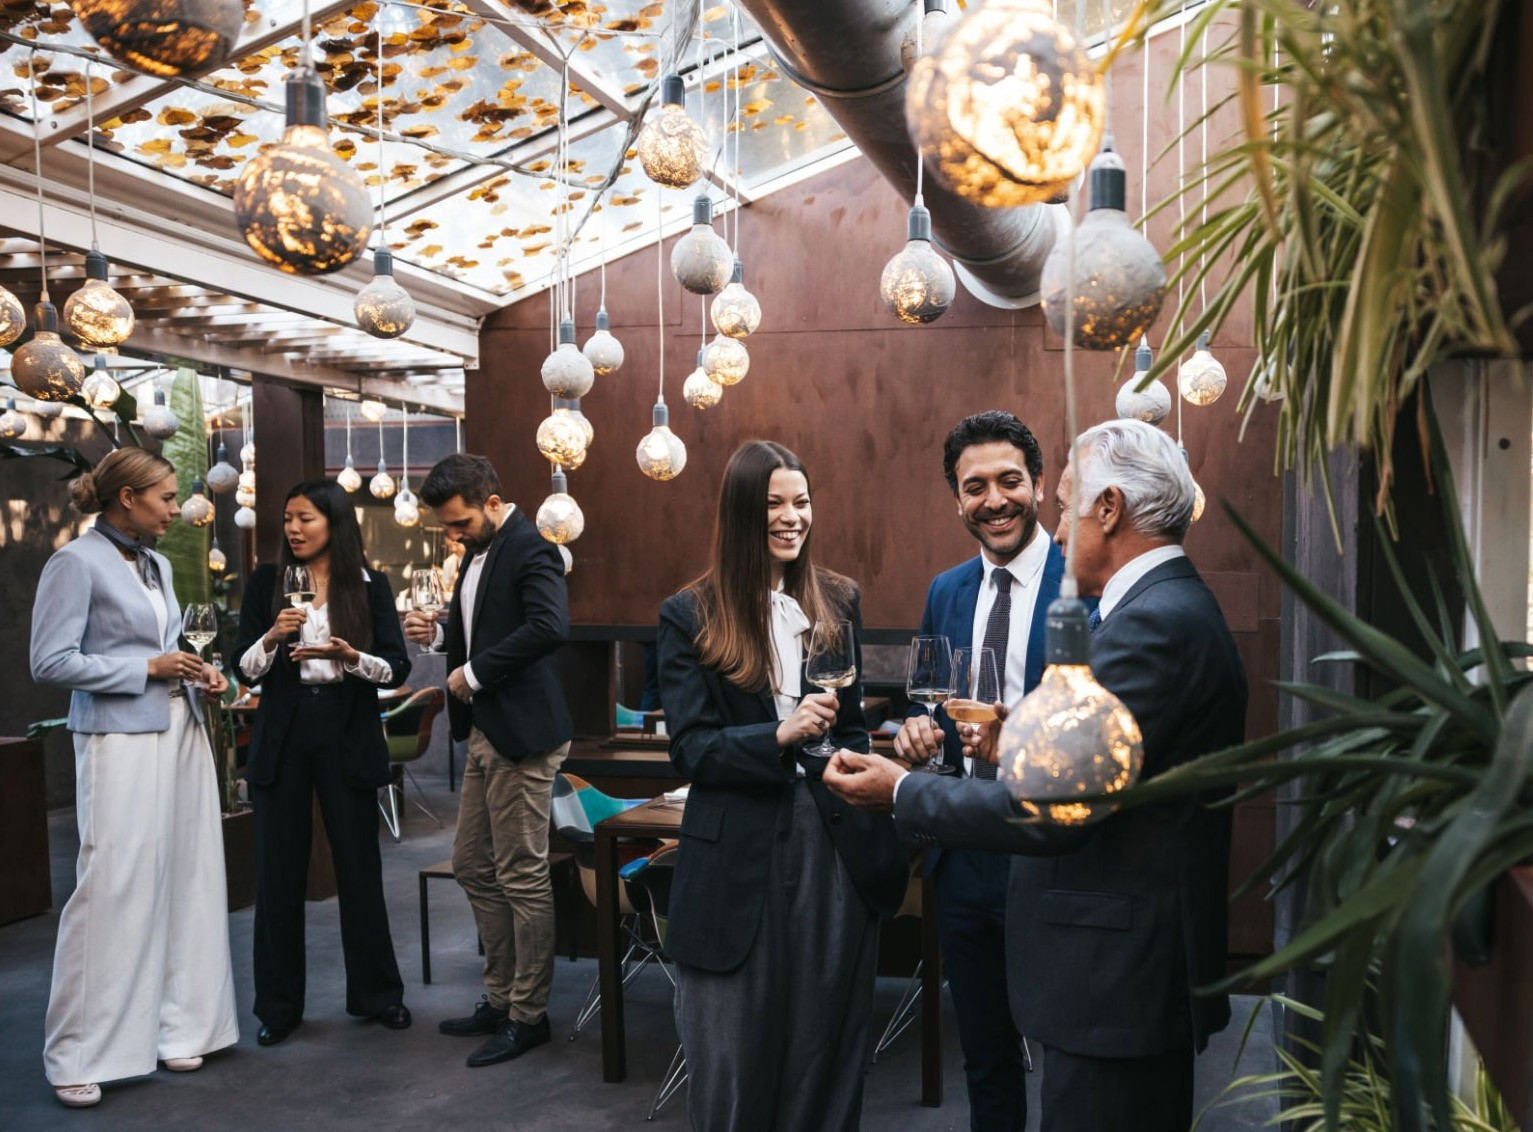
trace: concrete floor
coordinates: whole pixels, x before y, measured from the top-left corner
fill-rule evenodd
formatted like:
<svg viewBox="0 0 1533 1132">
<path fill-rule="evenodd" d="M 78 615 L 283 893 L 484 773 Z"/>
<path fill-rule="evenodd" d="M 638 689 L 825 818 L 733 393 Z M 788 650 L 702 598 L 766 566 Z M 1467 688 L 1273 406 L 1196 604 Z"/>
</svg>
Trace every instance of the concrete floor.
<svg viewBox="0 0 1533 1132">
<path fill-rule="evenodd" d="M 472 920 L 463 896 L 449 881 L 431 881 L 432 985 L 420 984 L 417 870 L 449 856 L 456 802 L 443 779 L 422 778 L 428 804 L 447 822 L 442 830 L 411 805 L 400 845 L 383 836 L 383 859 L 392 930 L 415 1025 L 400 1033 L 349 1018 L 344 1013 L 338 920 L 334 900 L 309 905 L 309 998 L 304 1026 L 284 1043 L 266 1050 L 257 1046 L 251 1006 L 251 908 L 230 915 L 242 1033 L 240 1042 L 192 1074 L 160 1073 L 110 1086 L 99 1107 L 70 1114 L 56 1103 L 44 1077 L 40 1056 L 57 912 L 0 928 L 0 1131 L 49 1132 L 68 1126 L 121 1132 L 176 1129 L 216 1132 L 260 1128 L 283 1132 L 411 1132 L 454 1125 L 543 1132 L 589 1132 L 640 1128 L 675 1044 L 669 983 L 656 970 L 642 972 L 627 994 L 629 1081 L 616 1086 L 601 1082 L 599 1033 L 593 1026 L 572 1043 L 567 1033 L 595 971 L 594 960 L 558 961 L 551 1009 L 555 1041 L 517 1061 L 474 1070 L 463 1064 L 476 1041 L 440 1036 L 435 1023 L 470 1010 L 481 991 Z M 868 1071 L 863 1127 L 869 1131 L 961 1132 L 969 1127 L 961 1061 L 949 1003 L 945 1010 L 945 1103 L 936 1110 L 919 1106 L 919 1043 L 912 1029 Z M 1238 999 L 1234 1023 L 1198 1061 L 1199 1106 L 1210 1100 L 1232 1078 L 1235 1049 L 1255 1001 Z M 55 910 L 72 890 L 77 844 L 72 809 L 51 814 Z M 1256 1129 L 1274 1113 L 1269 1103 L 1216 1108 L 1199 1128 L 1205 1132 Z M 1270 1022 L 1262 1010 L 1240 1073 L 1264 1072 L 1272 1065 Z M 874 1020 L 880 1030 L 902 991 L 902 980 L 885 979 L 878 986 Z M 655 1128 L 685 1129 L 684 1098 L 680 1094 L 657 1116 Z M 1029 1128 L 1038 1127 L 1035 1102 Z"/>
</svg>

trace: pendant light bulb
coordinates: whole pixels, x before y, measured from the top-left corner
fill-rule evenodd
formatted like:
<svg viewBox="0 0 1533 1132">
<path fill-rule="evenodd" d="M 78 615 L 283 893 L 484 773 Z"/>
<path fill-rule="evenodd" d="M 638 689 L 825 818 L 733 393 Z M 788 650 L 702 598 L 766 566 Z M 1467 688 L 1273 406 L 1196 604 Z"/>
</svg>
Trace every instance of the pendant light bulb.
<svg viewBox="0 0 1533 1132">
<path fill-rule="evenodd" d="M 378 423 L 385 419 L 387 412 L 387 406 L 383 401 L 373 398 L 364 398 L 359 405 L 359 414 L 370 423 Z"/>
<path fill-rule="evenodd" d="M 221 442 L 217 447 L 216 461 L 207 474 L 207 487 L 217 495 L 225 495 L 235 490 L 239 485 L 239 473 L 229 461 L 226 445 Z"/>
<path fill-rule="evenodd" d="M 671 256 L 671 267 L 674 277 L 685 289 L 694 294 L 707 295 L 719 292 L 731 275 L 734 258 L 727 242 L 714 230 L 712 204 L 707 195 L 703 194 L 695 198 L 693 210 L 693 227 L 674 245 Z"/>
<path fill-rule="evenodd" d="M 595 374 L 593 364 L 576 346 L 575 326 L 572 319 L 566 318 L 560 321 L 557 348 L 545 358 L 541 370 L 542 383 L 553 396 L 569 400 L 578 399 L 590 391 L 594 384 Z"/>
<path fill-rule="evenodd" d="M 574 541 L 580 537 L 584 530 L 585 520 L 580 507 L 573 497 L 568 494 L 567 478 L 563 470 L 556 470 L 551 477 L 551 491 L 540 506 L 536 515 L 536 526 L 540 533 L 547 541 L 560 545 Z"/>
<path fill-rule="evenodd" d="M 884 266 L 880 281 L 880 294 L 887 309 L 902 321 L 914 325 L 929 323 L 941 317 L 951 305 L 956 293 L 956 281 L 952 268 L 932 247 L 930 211 L 918 204 L 910 209 L 907 222 L 908 244 Z"/>
<path fill-rule="evenodd" d="M 99 353 L 94 356 L 92 370 L 82 384 L 80 395 L 93 410 L 107 410 L 113 407 L 121 395 L 120 384 L 108 373 L 105 356 Z"/>
<path fill-rule="evenodd" d="M 580 422 L 568 408 L 556 407 L 551 414 L 540 423 L 536 433 L 536 445 L 543 458 L 570 471 L 578 469 L 585 460 L 589 445 L 585 431 Z"/>
<path fill-rule="evenodd" d="M 374 279 L 357 294 L 354 304 L 354 314 L 359 327 L 372 336 L 385 339 L 398 338 L 412 326 L 416 316 L 415 306 L 410 296 L 394 278 L 392 253 L 387 247 L 379 247 L 373 254 Z"/>
<path fill-rule="evenodd" d="M 86 282 L 66 300 L 62 313 L 65 324 L 73 335 L 89 346 L 97 348 L 114 347 L 127 340 L 134 329 L 135 317 L 131 306 L 125 298 L 109 285 L 106 258 L 96 249 L 86 254 Z"/>
<path fill-rule="evenodd" d="M 70 6 L 84 27 L 109 55 L 137 70 L 164 77 L 199 74 L 214 69 L 227 60 L 245 24 L 245 6 L 238 0 L 70 0 Z"/>
<path fill-rule="evenodd" d="M 743 339 L 759 328 L 762 313 L 759 300 L 743 286 L 743 264 L 737 257 L 733 262 L 731 280 L 713 300 L 710 306 L 710 317 L 718 333 L 734 338 Z"/>
<path fill-rule="evenodd" d="M 242 505 L 236 512 L 234 518 L 235 525 L 242 530 L 253 530 L 256 525 L 257 514 L 250 505 Z"/>
<path fill-rule="evenodd" d="M 355 494 L 361 487 L 363 482 L 360 474 L 354 466 L 353 458 L 348 454 L 345 460 L 345 465 L 337 477 L 337 482 L 348 494 Z"/>
<path fill-rule="evenodd" d="M 652 411 L 652 429 L 639 443 L 636 450 L 636 457 L 640 470 L 649 478 L 663 482 L 673 479 L 685 469 L 687 453 L 684 443 L 668 428 L 668 410 L 663 402 L 657 402 Z"/>
<path fill-rule="evenodd" d="M 165 441 L 175 435 L 179 428 L 179 421 L 174 412 L 167 406 L 165 391 L 161 389 L 156 389 L 154 395 L 153 405 L 143 414 L 142 427 L 152 437 Z"/>
<path fill-rule="evenodd" d="M 394 521 L 399 526 L 409 528 L 417 526 L 420 521 L 419 501 L 408 485 L 407 478 L 402 476 L 400 489 L 394 498 Z"/>
<path fill-rule="evenodd" d="M 658 185 L 677 189 L 688 188 L 702 177 L 709 163 L 709 146 L 704 130 L 687 116 L 684 105 L 684 82 L 678 75 L 671 74 L 662 79 L 661 111 L 649 118 L 636 141 L 636 150 L 645 175 Z"/>
<path fill-rule="evenodd" d="M 194 527 L 201 528 L 213 523 L 215 517 L 214 504 L 204 493 L 205 487 L 204 481 L 199 478 L 193 480 L 191 495 L 181 504 L 180 513 L 181 519 Z"/>
<path fill-rule="evenodd" d="M 1139 420 L 1154 426 L 1164 420 L 1172 408 L 1172 396 L 1168 387 L 1159 379 L 1143 384 L 1151 367 L 1152 355 L 1146 339 L 1142 335 L 1136 353 L 1135 374 L 1118 389 L 1114 406 L 1119 418 Z"/>
<path fill-rule="evenodd" d="M 555 407 L 567 411 L 581 430 L 588 448 L 594 441 L 594 427 L 583 412 L 579 399 L 573 400 L 556 400 Z"/>
<path fill-rule="evenodd" d="M 704 364 L 704 350 L 699 350 L 697 356 L 697 367 L 685 380 L 682 390 L 683 399 L 691 406 L 700 410 L 705 410 L 714 406 L 721 400 L 724 386 L 710 379 Z"/>
<path fill-rule="evenodd" d="M 393 496 L 396 490 L 396 485 L 392 476 L 387 472 L 384 460 L 380 457 L 377 472 L 369 483 L 369 491 L 377 499 L 387 499 Z"/>
<path fill-rule="evenodd" d="M 610 317 L 603 306 L 596 315 L 596 330 L 582 347 L 582 352 L 591 365 L 595 376 L 607 376 L 621 367 L 624 359 L 624 350 L 619 340 L 610 333 Z"/>
<path fill-rule="evenodd" d="M 750 369 L 750 359 L 748 351 L 742 341 L 719 334 L 702 352 L 702 363 L 709 379 L 721 386 L 734 386 L 744 379 Z"/>
<path fill-rule="evenodd" d="M 1177 377 L 1178 390 L 1183 399 L 1196 406 L 1206 406 L 1218 400 L 1227 387 L 1227 377 L 1225 369 L 1209 349 L 1210 335 L 1206 331 L 1198 338 L 1194 354 L 1179 366 Z"/>
<path fill-rule="evenodd" d="M 26 417 L 16 409 L 15 400 L 7 398 L 5 402 L 4 412 L 0 414 L 0 439 L 16 439 L 24 435 L 28 426 Z"/>
<path fill-rule="evenodd" d="M 0 285 L 0 347 L 9 346 L 19 338 L 26 328 L 25 310 L 19 299 L 9 290 Z"/>
<path fill-rule="evenodd" d="M 80 392 L 85 374 L 84 364 L 76 353 L 63 342 L 58 333 L 58 314 L 51 302 L 39 302 L 34 309 L 37 328 L 32 338 L 16 350 L 11 360 L 12 378 L 18 388 L 36 399 L 46 401 L 64 401 Z"/>
<path fill-rule="evenodd" d="M 208 568 L 211 573 L 221 575 L 227 570 L 228 563 L 227 556 L 222 550 L 215 534 L 212 541 L 208 557 Z"/>
</svg>

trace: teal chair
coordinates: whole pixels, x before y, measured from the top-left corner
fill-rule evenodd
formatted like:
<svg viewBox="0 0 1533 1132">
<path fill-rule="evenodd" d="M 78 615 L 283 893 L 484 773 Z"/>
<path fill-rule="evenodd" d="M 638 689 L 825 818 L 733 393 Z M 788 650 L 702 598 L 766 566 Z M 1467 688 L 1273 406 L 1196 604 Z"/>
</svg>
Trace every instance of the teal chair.
<svg viewBox="0 0 1533 1132">
<path fill-rule="evenodd" d="M 399 804 L 404 798 L 404 783 L 407 775 L 419 796 L 423 793 L 408 764 L 421 758 L 429 748 L 435 720 L 445 705 L 445 691 L 439 687 L 429 687 L 416 692 L 394 707 L 382 713 L 391 767 L 391 782 L 387 788 L 387 807 L 380 798 L 379 808 L 386 825 L 395 841 L 401 841 Z M 412 803 L 441 827 L 443 823 L 418 797 L 411 799 Z"/>
</svg>

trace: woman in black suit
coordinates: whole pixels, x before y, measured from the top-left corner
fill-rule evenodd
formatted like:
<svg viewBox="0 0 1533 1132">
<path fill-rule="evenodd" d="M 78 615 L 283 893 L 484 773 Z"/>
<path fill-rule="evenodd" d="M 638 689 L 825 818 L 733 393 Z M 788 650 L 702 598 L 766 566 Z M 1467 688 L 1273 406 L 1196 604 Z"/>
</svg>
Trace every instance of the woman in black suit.
<svg viewBox="0 0 1533 1132">
<path fill-rule="evenodd" d="M 411 670 L 388 579 L 366 568 L 361 536 L 350 497 L 331 480 L 301 482 L 289 492 L 284 509 L 284 545 L 280 563 L 255 570 L 244 598 L 237 651 L 245 678 L 261 685 L 246 774 L 255 813 L 257 877 L 254 965 L 259 1044 L 281 1042 L 302 1021 L 305 990 L 304 897 L 311 841 L 311 797 L 317 797 L 332 850 L 338 890 L 347 985 L 347 1011 L 401 1030 L 411 1023 L 402 999 L 402 981 L 393 951 L 382 888 L 375 792 L 388 782 L 389 761 L 376 690 L 401 686 Z M 314 589 L 312 602 L 294 608 L 282 592 L 282 570 L 297 563 L 308 567 Z"/>
<path fill-rule="evenodd" d="M 833 692 L 809 692 L 802 673 L 803 647 L 813 624 L 848 620 L 860 636 L 859 596 L 853 581 L 812 564 L 809 551 L 812 510 L 807 476 L 798 458 L 778 444 L 755 440 L 735 451 L 723 478 L 708 572 L 662 605 L 658 638 L 660 695 L 671 736 L 671 760 L 691 783 L 672 892 L 666 946 L 680 970 L 676 1015 L 690 1074 L 689 1112 L 694 1129 L 710 1132 L 790 1131 L 847 1132 L 859 1124 L 880 915 L 894 915 L 906 887 L 907 866 L 890 818 L 859 813 L 832 796 L 818 780 L 822 766 L 800 748 L 828 732 L 837 746 L 868 751 L 859 678 L 839 700 Z"/>
</svg>

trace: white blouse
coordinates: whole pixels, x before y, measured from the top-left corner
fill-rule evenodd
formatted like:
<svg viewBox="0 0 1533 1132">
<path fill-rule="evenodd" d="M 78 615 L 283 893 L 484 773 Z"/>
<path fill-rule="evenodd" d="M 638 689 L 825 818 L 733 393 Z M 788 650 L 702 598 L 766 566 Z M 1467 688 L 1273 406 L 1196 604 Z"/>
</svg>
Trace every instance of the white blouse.
<svg viewBox="0 0 1533 1132">
<path fill-rule="evenodd" d="M 307 685 L 341 683 L 345 674 L 355 675 L 371 683 L 381 685 L 389 682 L 392 676 L 392 666 L 381 658 L 359 650 L 357 663 L 338 666 L 336 662 L 328 659 L 306 659 L 300 662 L 300 682 Z M 250 647 L 240 660 L 240 668 L 249 683 L 257 682 L 269 672 L 281 642 L 275 642 L 267 649 L 264 636 Z M 308 620 L 299 629 L 299 643 L 305 645 L 323 645 L 331 639 L 327 605 L 308 605 Z"/>
<path fill-rule="evenodd" d="M 802 696 L 801 667 L 803 651 L 803 635 L 810 627 L 810 622 L 797 601 L 778 587 L 771 592 L 771 633 L 773 649 L 773 668 L 772 679 L 773 697 L 779 719 L 786 719 L 794 712 Z"/>
</svg>

